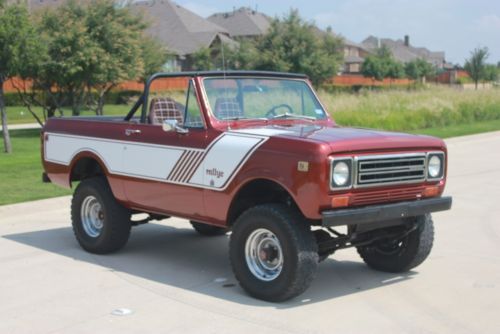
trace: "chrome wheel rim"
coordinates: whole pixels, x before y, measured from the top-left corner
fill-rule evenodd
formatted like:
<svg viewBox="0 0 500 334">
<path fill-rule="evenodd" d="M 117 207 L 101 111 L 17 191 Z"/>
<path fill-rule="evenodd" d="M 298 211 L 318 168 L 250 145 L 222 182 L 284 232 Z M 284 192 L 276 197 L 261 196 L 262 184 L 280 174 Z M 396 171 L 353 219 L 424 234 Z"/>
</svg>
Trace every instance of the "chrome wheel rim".
<svg viewBox="0 0 500 334">
<path fill-rule="evenodd" d="M 104 213 L 101 205 L 97 198 L 93 196 L 87 196 L 83 201 L 81 208 L 81 219 L 84 231 L 89 237 L 96 238 L 101 234 L 104 224 Z"/>
<path fill-rule="evenodd" d="M 281 273 L 283 265 L 283 252 L 279 241 L 275 234 L 266 229 L 262 228 L 254 231 L 250 234 L 246 241 L 245 248 L 245 255 L 247 266 L 253 275 L 260 280 L 265 281 L 271 281 L 277 278 Z"/>
</svg>

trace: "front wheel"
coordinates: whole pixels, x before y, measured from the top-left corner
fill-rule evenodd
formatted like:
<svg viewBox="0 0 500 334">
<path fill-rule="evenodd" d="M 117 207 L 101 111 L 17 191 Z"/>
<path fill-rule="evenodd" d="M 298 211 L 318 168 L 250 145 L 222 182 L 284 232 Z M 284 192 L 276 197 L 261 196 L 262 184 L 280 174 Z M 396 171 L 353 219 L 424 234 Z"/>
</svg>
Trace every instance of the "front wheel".
<svg viewBox="0 0 500 334">
<path fill-rule="evenodd" d="M 432 218 L 430 214 L 426 214 L 414 218 L 415 229 L 404 237 L 399 239 L 383 239 L 367 246 L 357 247 L 358 252 L 361 257 L 368 266 L 376 270 L 387 272 L 395 273 L 408 271 L 418 266 L 427 258 L 431 251 L 433 243 L 434 231 Z"/>
<path fill-rule="evenodd" d="M 130 218 L 131 214 L 129 210 L 118 203 L 113 195 L 106 179 L 102 177 L 96 177 L 81 181 L 75 191 L 72 199 L 71 214 L 73 230 L 77 240 L 82 248 L 91 253 L 104 254 L 113 252 L 123 247 L 128 240 L 130 234 L 131 226 Z"/>
<path fill-rule="evenodd" d="M 309 226 L 305 222 L 300 213 L 296 210 L 281 204 L 266 204 L 257 206 L 246 211 L 235 222 L 231 236 L 230 245 L 230 259 L 234 274 L 242 287 L 251 295 L 262 300 L 277 302 L 286 300 L 294 297 L 306 290 L 315 276 L 318 262 L 318 256 L 317 245 Z"/>
</svg>

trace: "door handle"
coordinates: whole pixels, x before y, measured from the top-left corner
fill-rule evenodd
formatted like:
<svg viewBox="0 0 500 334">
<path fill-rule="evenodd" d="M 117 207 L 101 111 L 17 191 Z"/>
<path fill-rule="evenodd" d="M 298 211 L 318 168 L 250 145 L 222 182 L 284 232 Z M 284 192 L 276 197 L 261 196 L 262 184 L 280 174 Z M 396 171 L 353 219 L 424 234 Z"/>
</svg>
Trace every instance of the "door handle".
<svg viewBox="0 0 500 334">
<path fill-rule="evenodd" d="M 125 129 L 125 135 L 129 136 L 133 134 L 140 134 L 141 132 L 141 130 L 135 129 Z"/>
</svg>

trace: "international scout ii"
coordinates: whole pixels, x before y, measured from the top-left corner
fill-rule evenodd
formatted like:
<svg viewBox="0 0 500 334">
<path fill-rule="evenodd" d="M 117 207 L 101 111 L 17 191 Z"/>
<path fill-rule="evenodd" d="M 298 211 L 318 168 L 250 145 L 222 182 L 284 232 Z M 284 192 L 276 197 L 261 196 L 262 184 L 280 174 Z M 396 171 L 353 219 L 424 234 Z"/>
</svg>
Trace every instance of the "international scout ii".
<svg viewBox="0 0 500 334">
<path fill-rule="evenodd" d="M 100 254 L 116 251 L 126 244 L 133 225 L 174 216 L 189 220 L 196 231 L 203 235 L 214 236 L 230 232 L 229 257 L 234 274 L 241 285 L 251 296 L 269 301 L 283 301 L 298 295 L 310 285 L 319 263 L 339 249 L 355 247 L 366 264 L 374 269 L 389 272 L 405 272 L 421 264 L 430 253 L 433 242 L 433 223 L 431 212 L 451 209 L 451 198 L 442 196 L 446 181 L 447 151 L 444 141 L 433 137 L 342 127 L 336 124 L 317 97 L 307 78 L 303 75 L 268 72 L 227 71 L 156 74 L 146 83 L 144 91 L 129 113 L 123 117 L 65 117 L 49 119 L 41 132 L 44 180 L 68 188 L 78 181 L 72 200 L 71 217 L 76 240 L 87 251 Z M 142 222 L 131 218 L 137 213 L 149 214 Z"/>
</svg>

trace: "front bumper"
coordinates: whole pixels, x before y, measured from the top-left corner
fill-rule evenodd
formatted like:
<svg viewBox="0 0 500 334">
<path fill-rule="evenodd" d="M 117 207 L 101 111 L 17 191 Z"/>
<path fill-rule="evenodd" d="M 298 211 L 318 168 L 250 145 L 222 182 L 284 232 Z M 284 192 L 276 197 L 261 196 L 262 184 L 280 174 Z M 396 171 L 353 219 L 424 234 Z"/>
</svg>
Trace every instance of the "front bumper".
<svg viewBox="0 0 500 334">
<path fill-rule="evenodd" d="M 327 227 L 334 226 L 364 224 L 398 219 L 417 216 L 424 214 L 433 212 L 449 210 L 452 204 L 452 197 L 440 197 L 434 198 L 403 202 L 392 204 L 367 206 L 367 207 L 356 208 L 325 211 L 322 214 L 322 225 Z"/>
</svg>

